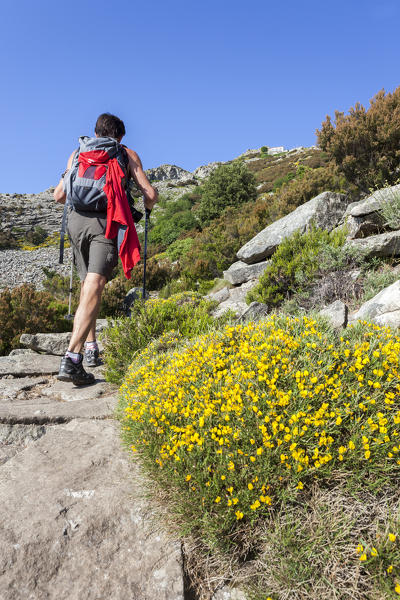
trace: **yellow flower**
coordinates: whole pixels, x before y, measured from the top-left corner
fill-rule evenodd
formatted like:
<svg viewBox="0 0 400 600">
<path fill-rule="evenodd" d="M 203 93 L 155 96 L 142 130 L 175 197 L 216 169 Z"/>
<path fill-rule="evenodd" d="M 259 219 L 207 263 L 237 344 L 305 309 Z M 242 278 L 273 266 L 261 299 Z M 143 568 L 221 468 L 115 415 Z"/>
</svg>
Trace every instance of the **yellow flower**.
<svg viewBox="0 0 400 600">
<path fill-rule="evenodd" d="M 387 573 L 390 574 L 393 570 L 393 565 L 389 565 L 389 567 L 387 569 Z"/>
<path fill-rule="evenodd" d="M 400 595 L 400 583 L 397 583 L 395 587 L 395 592 Z"/>
<path fill-rule="evenodd" d="M 396 535 L 392 533 L 389 533 L 388 537 L 391 542 L 395 542 L 396 540 Z"/>
<path fill-rule="evenodd" d="M 252 483 L 248 483 L 248 489 L 251 490 L 253 489 L 253 484 Z"/>
<path fill-rule="evenodd" d="M 296 489 L 302 490 L 304 488 L 304 484 L 300 481 L 299 480 L 297 487 L 296 485 Z"/>
<path fill-rule="evenodd" d="M 237 520 L 238 520 L 242 519 L 244 515 L 243 512 L 242 512 L 238 510 L 238 511 L 235 512 L 235 513 Z"/>
<path fill-rule="evenodd" d="M 374 546 L 371 550 L 371 556 L 375 557 L 378 556 L 378 552 Z"/>
<path fill-rule="evenodd" d="M 186 481 L 190 481 L 191 477 L 191 476 L 189 473 L 186 477 Z"/>
<path fill-rule="evenodd" d="M 360 561 L 365 561 L 367 560 L 367 556 L 364 552 L 359 558 Z"/>
<path fill-rule="evenodd" d="M 221 497 L 219 496 L 215 499 L 215 503 L 219 503 L 221 501 Z"/>
</svg>

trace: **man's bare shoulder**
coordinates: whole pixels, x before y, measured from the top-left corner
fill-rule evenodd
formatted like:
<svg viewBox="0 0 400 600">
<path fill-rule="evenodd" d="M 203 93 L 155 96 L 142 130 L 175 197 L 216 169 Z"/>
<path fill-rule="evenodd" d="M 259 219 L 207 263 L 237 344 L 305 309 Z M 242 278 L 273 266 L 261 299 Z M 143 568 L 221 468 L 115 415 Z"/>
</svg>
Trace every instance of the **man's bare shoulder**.
<svg viewBox="0 0 400 600">
<path fill-rule="evenodd" d="M 129 158 L 134 162 L 141 167 L 142 165 L 140 158 L 136 151 L 133 150 L 127 147 L 124 147 L 127 153 Z"/>
</svg>

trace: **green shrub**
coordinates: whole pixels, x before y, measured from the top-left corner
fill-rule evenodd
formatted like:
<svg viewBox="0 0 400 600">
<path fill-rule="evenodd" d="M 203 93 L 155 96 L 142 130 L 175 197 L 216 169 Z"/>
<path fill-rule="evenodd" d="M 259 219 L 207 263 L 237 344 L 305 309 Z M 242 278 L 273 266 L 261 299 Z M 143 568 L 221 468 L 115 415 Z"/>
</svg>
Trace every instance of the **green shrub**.
<svg viewBox="0 0 400 600">
<path fill-rule="evenodd" d="M 399 273 L 394 270 L 388 265 L 381 265 L 380 267 L 366 271 L 363 281 L 363 294 L 361 298 L 361 303 L 365 303 L 376 295 L 385 288 L 389 286 L 399 279 Z"/>
<path fill-rule="evenodd" d="M 226 327 L 221 331 L 210 333 L 169 353 L 144 352 L 131 366 L 120 391 L 121 399 L 120 411 L 126 443 L 139 457 L 153 484 L 153 489 L 160 489 L 168 506 L 168 515 L 184 533 L 199 536 L 209 548 L 218 547 L 242 556 L 251 550 L 254 557 L 260 549 L 258 535 L 260 522 L 274 526 L 273 517 L 286 512 L 286 506 L 300 506 L 316 488 L 329 489 L 341 481 L 352 496 L 362 501 L 367 490 L 378 495 L 384 487 L 399 486 L 400 452 L 398 446 L 400 412 L 395 397 L 400 391 L 398 372 L 400 339 L 388 330 L 366 324 L 351 328 L 339 339 L 322 323 L 308 318 L 294 319 L 272 317 L 266 321 Z M 359 561 L 354 550 L 358 541 L 348 527 L 345 542 L 353 546 L 354 562 Z"/>
<path fill-rule="evenodd" d="M 69 331 L 73 325 L 62 317 L 68 313 L 68 304 L 55 300 L 49 292 L 35 290 L 33 286 L 28 284 L 24 284 L 11 290 L 7 289 L 0 293 L 0 355 L 8 354 L 11 349 L 19 347 L 19 339 L 22 333 L 57 332 Z"/>
<path fill-rule="evenodd" d="M 155 257 L 152 257 L 147 260 L 146 271 L 146 287 L 150 290 L 159 290 L 168 282 L 179 275 L 179 265 L 171 265 L 170 259 L 159 259 Z M 144 264 L 142 260 L 134 268 L 131 273 L 130 287 L 141 286 L 143 282 L 143 274 Z"/>
<path fill-rule="evenodd" d="M 123 312 L 123 305 L 124 299 L 127 293 L 131 288 L 135 287 L 131 280 L 128 280 L 123 276 L 118 276 L 106 284 L 102 295 L 102 299 L 99 314 L 99 318 L 114 317 L 122 316 Z"/>
<path fill-rule="evenodd" d="M 41 267 L 46 278 L 42 282 L 44 289 L 55 297 L 66 302 L 69 296 L 70 280 L 70 276 L 63 276 L 52 270 L 45 267 Z M 75 269 L 74 268 L 73 273 L 72 287 L 73 291 L 73 297 L 75 305 L 79 302 L 80 290 L 81 288 L 80 281 Z"/>
<path fill-rule="evenodd" d="M 25 243 L 29 243 L 27 245 L 38 246 L 44 242 L 48 238 L 48 233 L 45 229 L 40 226 L 36 226 L 34 229 L 28 230 L 25 234 Z"/>
<path fill-rule="evenodd" d="M 383 191 L 377 190 L 374 194 L 378 201 L 382 198 L 379 213 L 383 216 L 384 225 L 394 230 L 400 229 L 400 184 L 396 188 L 388 189 Z M 399 180 L 395 181 L 398 185 Z"/>
<path fill-rule="evenodd" d="M 179 239 L 174 242 L 167 248 L 166 253 L 171 261 L 175 261 L 180 259 L 187 254 L 192 247 L 194 242 L 193 238 L 186 238 L 182 239 Z"/>
<path fill-rule="evenodd" d="M 200 229 L 192 209 L 196 196 L 191 196 L 190 194 L 186 194 L 175 201 L 164 202 L 165 209 L 164 212 L 156 217 L 155 224 L 151 229 L 149 236 L 152 244 L 159 245 L 160 248 L 164 249 L 175 241 L 184 233 L 193 229 Z"/>
<path fill-rule="evenodd" d="M 261 277 L 257 286 L 248 292 L 247 298 L 248 302 L 256 301 L 265 303 L 271 307 L 279 305 L 286 299 L 309 286 L 320 270 L 334 269 L 334 261 L 339 259 L 333 252 L 343 246 L 345 239 L 345 231 L 330 233 L 324 230 L 313 228 L 308 232 L 304 234 L 296 232 L 281 243 Z M 325 262 L 321 261 L 324 255 Z"/>
<path fill-rule="evenodd" d="M 296 175 L 297 174 L 292 171 L 286 174 L 286 175 L 275 180 L 272 191 L 276 192 L 284 185 L 295 179 Z"/>
<path fill-rule="evenodd" d="M 184 293 L 165 299 L 151 299 L 146 302 L 134 302 L 131 317 L 118 319 L 106 331 L 104 339 L 104 351 L 106 366 L 106 376 L 108 380 L 117 383 L 121 381 L 125 374 L 129 365 L 135 357 L 138 351 L 143 350 L 151 341 L 165 333 L 173 330 L 181 337 L 190 338 L 210 328 L 215 323 L 211 313 L 214 303 L 203 299 L 200 294 L 192 293 Z M 216 322 L 224 322 L 229 317 L 225 317 Z"/>
<path fill-rule="evenodd" d="M 334 123 L 328 115 L 317 134 L 319 145 L 334 161 L 347 180 L 366 192 L 371 188 L 381 187 L 387 182 L 391 185 L 398 177 L 398 167 L 400 160 L 400 86 L 392 93 L 385 94 L 384 90 L 380 91 L 371 101 L 368 111 L 359 102 L 346 114 L 336 111 Z"/>
<path fill-rule="evenodd" d="M 206 181 L 200 186 L 201 199 L 197 211 L 198 216 L 202 224 L 207 224 L 214 219 L 218 218 L 226 207 L 237 207 L 256 198 L 257 193 L 255 179 L 254 175 L 248 170 L 245 164 L 240 161 L 236 161 L 230 164 L 221 165 L 213 171 Z"/>
<path fill-rule="evenodd" d="M 19 247 L 19 242 L 15 234 L 12 229 L 10 230 L 6 230 L 0 231 L 0 250 L 5 249 L 15 249 Z"/>
<path fill-rule="evenodd" d="M 187 289 L 196 289 L 199 281 L 204 280 L 211 280 L 221 276 L 223 270 L 229 267 L 236 259 L 236 253 L 240 247 L 255 235 L 269 223 L 270 199 L 261 197 L 254 201 L 249 202 L 236 209 L 229 207 L 222 214 L 219 219 L 215 219 L 211 225 L 204 228 L 202 232 L 195 235 L 193 245 L 180 261 L 181 269 L 181 277 L 186 281 Z"/>
</svg>

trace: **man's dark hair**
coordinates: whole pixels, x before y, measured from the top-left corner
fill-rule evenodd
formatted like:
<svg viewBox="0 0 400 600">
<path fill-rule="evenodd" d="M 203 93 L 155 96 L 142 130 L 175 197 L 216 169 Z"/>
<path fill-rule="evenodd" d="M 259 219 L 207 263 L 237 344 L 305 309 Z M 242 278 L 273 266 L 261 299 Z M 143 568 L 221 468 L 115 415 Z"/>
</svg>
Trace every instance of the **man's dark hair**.
<svg viewBox="0 0 400 600">
<path fill-rule="evenodd" d="M 109 113 L 103 113 L 98 117 L 95 128 L 95 133 L 100 137 L 110 137 L 118 139 L 124 136 L 126 132 L 124 124 L 122 120 L 115 116 Z"/>
</svg>

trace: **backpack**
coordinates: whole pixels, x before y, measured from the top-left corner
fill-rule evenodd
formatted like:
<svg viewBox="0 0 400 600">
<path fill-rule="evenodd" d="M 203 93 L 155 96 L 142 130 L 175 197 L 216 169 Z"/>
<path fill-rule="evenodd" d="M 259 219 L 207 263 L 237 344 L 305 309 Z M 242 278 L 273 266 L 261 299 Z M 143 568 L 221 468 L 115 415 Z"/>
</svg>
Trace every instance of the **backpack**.
<svg viewBox="0 0 400 600">
<path fill-rule="evenodd" d="M 123 186 L 127 185 L 127 174 L 129 161 L 125 148 L 112 137 L 98 137 L 92 138 L 84 136 L 79 138 L 79 147 L 74 156 L 71 167 L 64 179 L 64 189 L 66 193 L 66 204 L 70 205 L 74 210 L 105 213 L 107 209 L 107 197 L 104 191 L 109 160 L 116 158 L 125 175 Z"/>
<path fill-rule="evenodd" d="M 122 185 L 127 189 L 128 183 L 128 171 L 129 159 L 124 147 L 113 138 L 109 137 L 97 137 L 91 138 L 83 135 L 79 140 L 79 147 L 74 156 L 71 167 L 65 175 L 63 184 L 66 195 L 66 199 L 60 234 L 60 248 L 59 263 L 63 265 L 64 241 L 67 221 L 68 207 L 71 206 L 73 210 L 80 211 L 107 213 L 107 197 L 104 191 L 109 160 L 116 158 L 125 175 Z"/>
</svg>

